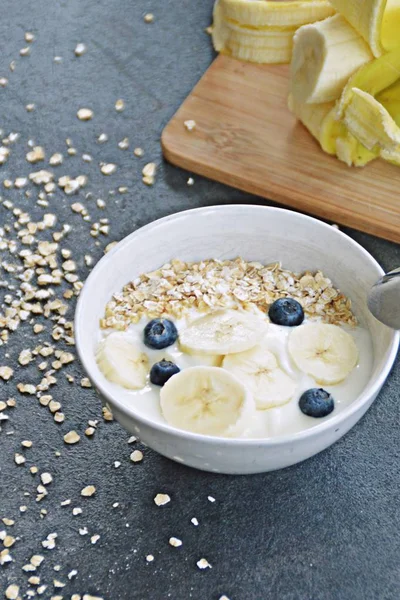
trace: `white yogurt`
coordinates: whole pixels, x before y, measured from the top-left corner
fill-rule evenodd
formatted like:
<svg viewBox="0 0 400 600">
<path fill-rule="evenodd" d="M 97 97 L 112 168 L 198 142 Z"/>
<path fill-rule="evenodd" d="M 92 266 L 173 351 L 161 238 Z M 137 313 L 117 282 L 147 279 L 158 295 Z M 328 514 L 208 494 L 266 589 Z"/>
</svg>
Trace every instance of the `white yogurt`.
<svg viewBox="0 0 400 600">
<path fill-rule="evenodd" d="M 282 369 L 297 382 L 296 391 L 291 401 L 282 406 L 265 410 L 257 410 L 251 425 L 242 437 L 253 438 L 267 438 L 292 434 L 312 427 L 336 415 L 357 398 L 367 384 L 372 370 L 373 360 L 373 350 L 371 337 L 368 330 L 361 327 L 345 328 L 354 338 L 359 352 L 359 363 L 343 383 L 332 386 L 323 386 L 335 399 L 335 409 L 330 415 L 322 419 L 318 419 L 306 416 L 299 409 L 298 402 L 301 395 L 305 390 L 316 387 L 321 387 L 313 378 L 301 372 L 292 364 L 287 348 L 287 339 L 292 328 L 269 324 L 265 340 L 268 346 L 278 359 Z M 126 333 L 136 342 L 149 357 L 150 366 L 163 359 L 172 360 L 181 370 L 192 366 L 209 365 L 211 361 L 205 356 L 192 356 L 181 352 L 177 343 L 163 350 L 152 350 L 143 344 L 143 330 L 148 320 L 143 320 L 139 323 L 130 326 Z M 119 398 L 126 406 L 156 422 L 165 423 L 160 407 L 160 388 L 148 382 L 144 389 L 137 391 L 128 390 L 114 384 Z M 186 326 L 186 319 L 181 319 L 175 322 L 179 332 Z M 102 338 L 114 330 L 108 330 L 101 333 Z M 264 320 L 269 320 L 260 312 Z"/>
</svg>

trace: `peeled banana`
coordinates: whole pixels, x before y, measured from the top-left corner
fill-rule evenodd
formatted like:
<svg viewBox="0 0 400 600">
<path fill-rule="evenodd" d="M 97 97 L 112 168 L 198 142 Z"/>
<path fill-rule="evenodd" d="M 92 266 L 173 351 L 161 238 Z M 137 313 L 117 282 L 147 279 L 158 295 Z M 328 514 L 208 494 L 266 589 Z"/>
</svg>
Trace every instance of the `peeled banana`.
<svg viewBox="0 0 400 600">
<path fill-rule="evenodd" d="M 299 369 L 312 377 L 321 385 L 333 385 L 341 382 L 347 377 L 357 364 L 358 360 L 358 351 L 355 341 L 351 335 L 336 325 L 316 323 L 299 326 L 290 333 L 288 344 L 288 350 L 294 362 Z"/>
<path fill-rule="evenodd" d="M 217 0 L 214 6 L 212 33 L 212 37 L 215 50 L 242 60 L 259 63 L 290 63 L 294 33 L 298 27 L 304 24 L 328 17 L 334 14 L 334 10 L 327 0 L 291 0 L 282 2 L 262 0 Z"/>
<path fill-rule="evenodd" d="M 297 26 L 323 19 L 335 13 L 329 1 L 325 0 L 288 0 L 284 1 L 254 0 L 218 0 L 223 10 L 225 19 L 234 21 L 251 26 L 260 28 L 274 26 Z"/>
<path fill-rule="evenodd" d="M 226 370 L 216 367 L 193 367 L 184 370 L 170 378 L 160 391 L 161 410 L 167 422 L 175 427 L 196 433 L 215 436 L 234 437 L 240 436 L 244 432 L 255 412 L 254 400 L 242 383 Z"/>
<path fill-rule="evenodd" d="M 348 130 L 342 120 L 337 118 L 336 105 L 334 102 L 319 104 L 308 104 L 294 101 L 293 97 L 289 94 L 289 108 L 317 140 L 320 144 L 322 149 L 329 154 L 334 155 L 349 166 L 355 166 L 360 167 L 365 165 L 379 156 L 379 152 L 369 150 L 351 133 Z"/>
<path fill-rule="evenodd" d="M 342 15 L 337 14 L 322 21 L 300 27 L 294 35 L 290 82 L 291 93 L 296 102 L 307 103 L 325 103 L 333 101 L 339 98 L 350 76 L 363 65 L 373 59 L 371 50 L 360 34 L 350 25 Z"/>
<path fill-rule="evenodd" d="M 400 25 L 400 0 L 330 0 L 333 7 L 346 18 L 349 23 L 357 30 L 368 43 L 374 56 L 379 57 L 386 51 L 393 49 L 399 45 L 400 41 L 399 37 Z"/>
<path fill-rule="evenodd" d="M 149 371 L 149 359 L 147 355 L 141 351 L 137 344 L 124 333 L 112 333 L 103 340 L 99 345 L 96 354 L 96 358 L 99 368 L 107 379 L 128 389 L 136 390 L 145 387 L 147 378 Z"/>
<path fill-rule="evenodd" d="M 272 352 L 260 345 L 246 352 L 234 354 L 225 357 L 222 366 L 238 378 L 251 392 L 255 401 L 257 409 L 266 409 L 279 406 L 285 404 L 293 397 L 296 387 L 296 383 L 281 369 L 275 356 Z"/>
<path fill-rule="evenodd" d="M 336 111 L 336 118 L 342 120 L 349 132 L 366 148 L 371 152 L 396 164 L 400 164 L 400 47 L 366 65 L 357 72 L 349 81 L 344 90 Z"/>
</svg>

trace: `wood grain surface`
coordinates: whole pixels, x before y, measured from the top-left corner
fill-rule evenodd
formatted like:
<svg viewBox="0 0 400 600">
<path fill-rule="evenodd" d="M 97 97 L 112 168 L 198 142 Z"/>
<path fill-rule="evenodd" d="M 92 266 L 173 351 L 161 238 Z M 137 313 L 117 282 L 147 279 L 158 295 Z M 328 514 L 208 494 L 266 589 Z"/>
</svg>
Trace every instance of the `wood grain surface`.
<svg viewBox="0 0 400 600">
<path fill-rule="evenodd" d="M 335 158 L 324 154 L 318 144 L 287 109 L 288 67 L 284 66 L 243 63 L 225 56 L 219 56 L 213 63 L 163 131 L 162 146 L 166 159 L 176 165 L 206 177 L 320 217 L 400 243 L 400 168 L 377 160 L 362 168 L 350 168 Z M 196 120 L 196 128 L 190 132 L 184 127 L 184 120 Z"/>
</svg>

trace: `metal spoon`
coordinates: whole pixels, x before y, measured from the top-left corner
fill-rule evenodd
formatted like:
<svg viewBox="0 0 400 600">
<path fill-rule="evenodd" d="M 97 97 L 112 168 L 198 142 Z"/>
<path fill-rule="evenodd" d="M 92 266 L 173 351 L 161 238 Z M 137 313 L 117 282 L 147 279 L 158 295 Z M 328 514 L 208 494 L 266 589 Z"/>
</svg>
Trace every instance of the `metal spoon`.
<svg viewBox="0 0 400 600">
<path fill-rule="evenodd" d="M 400 267 L 391 271 L 378 280 L 371 289 L 368 295 L 368 307 L 371 312 L 379 321 L 396 330 L 400 329 Z"/>
</svg>

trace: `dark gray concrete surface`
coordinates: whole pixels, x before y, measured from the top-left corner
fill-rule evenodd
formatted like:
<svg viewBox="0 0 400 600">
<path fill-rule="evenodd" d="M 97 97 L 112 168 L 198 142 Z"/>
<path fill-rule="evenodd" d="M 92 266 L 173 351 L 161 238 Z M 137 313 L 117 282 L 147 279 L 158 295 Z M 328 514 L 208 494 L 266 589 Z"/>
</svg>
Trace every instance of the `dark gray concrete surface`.
<svg viewBox="0 0 400 600">
<path fill-rule="evenodd" d="M 3 528 L 18 538 L 11 551 L 14 561 L 0 568 L 0 597 L 9 583 L 19 583 L 21 596 L 29 589 L 28 576 L 21 568 L 35 552 L 46 556 L 37 573 L 48 586 L 41 598 L 88 593 L 110 600 L 218 600 L 223 593 L 231 600 L 397 600 L 400 596 L 399 428 L 400 422 L 400 370 L 397 364 L 377 401 L 360 423 L 334 447 L 298 466 L 280 472 L 248 477 L 217 476 L 178 466 L 144 447 L 144 461 L 134 466 L 129 460 L 128 436 L 117 423 L 104 423 L 96 393 L 68 383 L 61 374 L 51 394 L 63 404 L 66 422 L 56 426 L 48 410 L 40 406 L 35 398 L 18 395 L 15 383 L 37 377 L 34 365 L 16 369 L 14 379 L 0 385 L 1 399 L 15 395 L 18 407 L 6 411 L 10 418 L 0 431 L 0 517 L 16 519 L 15 526 Z M 24 176 L 42 167 L 25 162 L 29 138 L 46 148 L 47 157 L 57 151 L 66 153 L 65 138 L 72 138 L 78 156 L 67 158 L 56 174 L 89 175 L 87 190 L 108 201 L 103 212 L 81 194 L 68 198 L 59 190 L 49 200 L 49 209 L 42 209 L 20 191 L 10 190 L 2 194 L 37 219 L 45 212 L 56 212 L 60 222 L 74 226 L 62 245 L 73 250 L 82 280 L 89 273 L 82 256 L 87 253 L 99 260 L 106 244 L 159 217 L 193 207 L 231 202 L 266 203 L 262 200 L 196 177 L 193 188 L 185 185 L 189 174 L 162 163 L 159 140 L 162 129 L 214 56 L 204 29 L 210 22 L 212 1 L 88 0 L 3 0 L 0 24 L 0 76 L 9 77 L 8 86 L 0 90 L 0 128 L 21 133 L 7 164 L 0 168 L 1 179 Z M 348 233 L 369 250 L 387 270 L 400 264 L 400 247 L 349 229 Z M 69 209 L 72 201 L 83 201 L 94 219 L 109 217 L 112 231 L 97 244 L 89 234 L 90 225 Z M 29 324 L 18 329 L 8 346 L 0 346 L 0 364 L 16 364 L 20 350 L 33 344 Z M 38 479 L 27 470 L 34 464 L 55 477 L 43 502 L 34 502 Z M 141 167 L 150 160 L 160 164 L 154 188 L 141 184 Z M 24 452 L 28 463 L 18 468 L 13 461 L 23 439 L 33 440 L 33 448 Z M 19 57 L 25 31 L 33 31 L 36 37 L 29 57 Z M 62 435 L 74 427 L 83 437 L 77 446 L 64 446 Z M 75 117 L 77 109 L 89 105 L 96 113 L 92 121 L 83 124 Z M 118 170 L 112 177 L 101 176 L 98 165 L 101 160 L 118 164 Z M 40 543 L 50 532 L 58 532 L 57 549 L 45 551 Z M 88 419 L 99 419 L 98 431 L 91 440 L 82 435 Z M 152 500 L 157 492 L 169 493 L 172 501 L 160 509 Z M 80 489 L 91 483 L 98 488 L 94 498 L 80 498 Z M 77 59 L 73 52 L 76 42 L 87 43 L 87 54 Z M 213 568 L 200 572 L 195 563 L 201 556 L 208 559 Z M 130 151 L 120 151 L 116 143 L 127 135 L 131 142 Z M 0 222 L 13 223 L 12 214 L 0 205 Z M 127 109 L 119 115 L 113 108 L 116 99 L 124 98 Z M 79 379 L 84 374 L 76 361 L 67 371 Z M 109 190 L 128 185 L 129 194 L 109 196 Z M 173 548 L 168 545 L 170 535 L 183 539 L 183 547 Z M 137 145 L 146 149 L 143 159 L 134 158 L 131 150 Z M 155 14 L 154 24 L 146 25 L 142 18 L 147 11 Z M 110 142 L 96 145 L 96 136 L 106 131 Z M 94 157 L 91 164 L 83 163 L 80 157 L 86 151 Z M 52 579 L 67 583 L 62 590 L 53 590 Z M 82 506 L 83 514 L 73 518 L 72 506 Z M 23 106 L 35 102 L 37 111 L 28 114 Z M 102 536 L 95 546 L 90 543 L 89 536 L 95 534 Z M 75 568 L 79 574 L 69 582 L 67 574 Z M 59 507 L 67 497 L 73 499 L 70 507 Z M 89 535 L 79 535 L 78 528 L 87 526 Z M 9 61 L 16 60 L 15 72 L 9 72 Z M 190 518 L 197 516 L 200 526 L 193 527 Z M 18 507 L 25 504 L 29 509 L 21 515 Z M 147 554 L 154 554 L 154 562 L 146 563 Z M 59 65 L 52 60 L 57 55 L 63 59 Z M 42 507 L 49 513 L 41 520 Z"/>
</svg>

